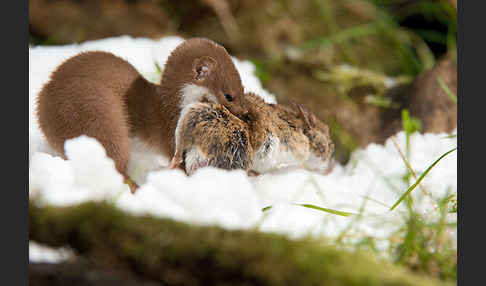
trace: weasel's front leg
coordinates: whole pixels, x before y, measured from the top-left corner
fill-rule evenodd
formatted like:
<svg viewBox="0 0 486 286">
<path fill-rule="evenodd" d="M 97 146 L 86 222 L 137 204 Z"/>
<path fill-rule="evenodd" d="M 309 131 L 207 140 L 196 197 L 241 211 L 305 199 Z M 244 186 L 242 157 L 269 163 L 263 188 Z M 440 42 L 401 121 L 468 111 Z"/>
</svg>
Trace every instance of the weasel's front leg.
<svg viewBox="0 0 486 286">
<path fill-rule="evenodd" d="M 180 148 L 177 148 L 175 153 L 168 166 L 169 169 L 174 169 L 179 168 L 184 169 L 184 159 L 183 152 L 178 149 Z"/>
<path fill-rule="evenodd" d="M 134 181 L 131 178 L 127 177 L 126 177 L 124 181 L 124 183 L 128 185 L 132 194 L 133 194 L 139 189 L 139 185 Z"/>
</svg>

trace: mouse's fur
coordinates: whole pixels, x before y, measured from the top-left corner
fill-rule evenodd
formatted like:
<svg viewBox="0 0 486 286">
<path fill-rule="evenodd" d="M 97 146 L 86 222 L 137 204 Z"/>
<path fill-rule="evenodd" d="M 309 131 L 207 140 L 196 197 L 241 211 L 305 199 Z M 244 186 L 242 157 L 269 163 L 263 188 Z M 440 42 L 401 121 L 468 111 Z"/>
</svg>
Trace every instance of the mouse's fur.
<svg viewBox="0 0 486 286">
<path fill-rule="evenodd" d="M 267 104 L 259 97 L 252 93 L 245 95 L 248 111 L 242 120 L 231 114 L 221 105 L 199 103 L 191 105 L 188 112 L 182 115 L 176 139 L 176 154 L 171 162 L 170 168 L 185 166 L 186 173 L 191 174 L 199 167 L 210 166 L 231 169 L 241 168 L 251 173 L 263 173 L 284 167 L 303 167 L 310 170 L 324 173 L 329 170 L 331 158 L 334 151 L 334 146 L 330 138 L 328 127 L 306 108 L 297 104 L 290 106 L 275 104 Z"/>
<path fill-rule="evenodd" d="M 193 103 L 181 117 L 176 140 L 177 144 L 175 154 L 170 164 L 171 168 L 179 166 L 185 166 L 185 170 L 189 175 L 195 172 L 199 168 L 207 166 L 211 166 L 226 169 L 243 169 L 247 170 L 251 165 L 253 154 L 253 149 L 250 143 L 249 132 L 245 123 L 226 109 L 223 105 L 210 103 Z"/>
<path fill-rule="evenodd" d="M 301 104 L 293 103 L 290 107 L 283 105 L 275 105 L 279 111 L 276 112 L 277 116 L 287 123 L 288 127 L 284 127 L 283 130 L 291 130 L 291 132 L 285 131 L 281 132 L 284 134 L 293 134 L 298 133 L 300 137 L 302 133 L 307 140 L 303 138 L 301 142 L 291 142 L 290 145 L 297 146 L 307 145 L 308 153 L 305 160 L 302 161 L 303 167 L 310 170 L 326 173 L 331 171 L 334 163 L 333 157 L 334 151 L 334 144 L 331 139 L 328 125 L 321 121 L 308 108 Z"/>
<path fill-rule="evenodd" d="M 284 167 L 302 167 L 314 171 L 324 172 L 328 171 L 331 163 L 334 150 L 334 145 L 331 140 L 329 132 L 328 126 L 317 118 L 312 112 L 301 104 L 294 103 L 290 106 L 279 104 L 268 104 L 255 94 L 250 93 L 244 98 L 248 103 L 249 112 L 246 116 L 251 118 L 247 119 L 252 140 L 252 144 L 255 153 L 252 166 L 252 170 L 259 173 L 266 172 Z"/>
<path fill-rule="evenodd" d="M 105 148 L 108 156 L 114 160 L 117 170 L 129 181 L 126 173 L 129 154 L 129 136 L 138 136 L 156 150 L 169 158 L 173 156 L 175 148 L 175 132 L 181 111 L 192 103 L 203 100 L 221 103 L 231 112 L 239 116 L 247 112 L 241 105 L 241 97 L 244 95 L 240 77 L 229 55 L 223 47 L 207 39 L 195 38 L 183 42 L 172 52 L 165 64 L 160 85 L 150 83 L 128 62 L 110 53 L 97 51 L 81 53 L 65 61 L 52 73 L 50 79 L 43 87 L 37 98 L 37 113 L 40 127 L 50 145 L 64 156 L 64 141 L 84 134 L 97 139 Z"/>
</svg>

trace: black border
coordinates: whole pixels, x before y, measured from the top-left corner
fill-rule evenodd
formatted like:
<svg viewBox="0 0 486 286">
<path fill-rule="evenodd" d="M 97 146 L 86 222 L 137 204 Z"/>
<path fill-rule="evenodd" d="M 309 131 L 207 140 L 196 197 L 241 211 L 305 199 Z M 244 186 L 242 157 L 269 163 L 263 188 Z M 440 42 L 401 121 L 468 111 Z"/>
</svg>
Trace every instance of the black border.
<svg viewBox="0 0 486 286">
<path fill-rule="evenodd" d="M 458 106 L 457 115 L 458 113 L 457 122 L 457 145 L 458 149 L 457 176 L 458 183 L 457 187 L 458 209 L 457 217 L 458 221 L 457 228 L 457 278 L 458 285 L 466 285 L 464 278 L 464 249 L 460 246 L 463 244 L 464 234 L 463 214 L 464 200 L 464 186 L 461 180 L 463 177 L 463 162 L 464 158 L 463 147 L 464 128 L 463 115 L 464 90 L 463 85 L 463 53 L 464 39 L 463 22 L 464 16 L 463 1 L 457 0 L 457 7 L 457 70 L 458 77 L 457 80 L 457 90 Z"/>
<path fill-rule="evenodd" d="M 2 205 L 0 215 L 2 256 L 3 262 L 1 284 L 6 285 L 28 285 L 28 173 L 26 169 L 28 169 L 28 134 L 28 91 L 29 87 L 28 76 L 28 1 L 11 1 L 3 7 L 0 23 L 2 39 L 2 76 L 1 81 L 2 87 L 3 109 L 0 115 L 0 119 L 2 123 L 2 160 L 3 166 L 0 177 L 2 182 L 3 195 L 1 201 Z"/>
<path fill-rule="evenodd" d="M 483 173 L 484 167 L 480 165 L 486 157 L 483 150 L 484 145 L 481 139 L 483 131 L 485 130 L 484 105 L 479 102 L 485 95 L 485 55 L 486 47 L 484 39 L 485 31 L 485 24 L 484 1 L 473 1 L 457 0 L 458 4 L 458 146 L 459 153 L 458 165 L 458 285 L 480 285 L 484 275 L 484 258 L 484 237 L 481 233 L 485 224 L 483 220 L 486 208 L 484 196 L 485 192 L 484 182 L 479 181 L 485 177 Z"/>
</svg>

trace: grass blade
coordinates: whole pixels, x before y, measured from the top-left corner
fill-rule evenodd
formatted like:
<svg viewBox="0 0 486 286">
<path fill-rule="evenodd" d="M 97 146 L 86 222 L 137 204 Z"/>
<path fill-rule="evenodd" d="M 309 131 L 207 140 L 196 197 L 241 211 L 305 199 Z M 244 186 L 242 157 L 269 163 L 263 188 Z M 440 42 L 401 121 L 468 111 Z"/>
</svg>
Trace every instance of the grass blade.
<svg viewBox="0 0 486 286">
<path fill-rule="evenodd" d="M 262 207 L 262 212 L 264 212 L 269 210 L 273 207 L 272 206 L 268 206 L 263 208 Z"/>
<path fill-rule="evenodd" d="M 317 210 L 333 214 L 347 217 L 348 216 L 354 215 L 354 213 L 347 212 L 330 209 L 317 206 L 310 204 L 294 204 L 300 206 Z"/>
<path fill-rule="evenodd" d="M 354 215 L 354 213 L 345 212 L 321 207 L 310 204 L 293 204 L 295 205 L 313 209 L 329 213 L 333 214 L 347 217 L 348 216 Z M 268 206 L 263 208 L 262 207 L 262 212 L 264 212 L 269 210 L 273 207 L 272 206 Z"/>
<path fill-rule="evenodd" d="M 427 168 L 425 172 L 421 175 L 415 183 L 411 186 L 409 188 L 400 198 L 390 209 L 390 211 L 394 210 L 405 198 L 410 192 L 414 190 L 417 186 L 429 172 L 439 161 L 450 153 L 456 150 L 458 148 L 456 147 L 452 149 L 445 153 L 441 156 Z"/>
<path fill-rule="evenodd" d="M 338 32 L 330 36 L 321 38 L 304 43 L 301 47 L 301 51 L 307 51 L 317 47 L 321 47 L 335 44 L 344 42 L 351 39 L 370 35 L 378 33 L 381 23 L 375 23 L 366 24 L 352 27 Z"/>
<path fill-rule="evenodd" d="M 437 81 L 438 81 L 440 86 L 449 97 L 450 97 L 453 102 L 457 104 L 457 98 L 455 94 L 454 94 L 440 77 L 437 77 Z"/>
<path fill-rule="evenodd" d="M 445 137 L 441 138 L 444 139 L 448 139 L 455 138 L 458 136 L 456 134 L 452 134 L 450 135 L 449 135 Z"/>
<path fill-rule="evenodd" d="M 154 64 L 156 68 L 157 72 L 159 75 L 162 74 L 162 70 L 160 66 L 157 62 L 154 62 Z"/>
<path fill-rule="evenodd" d="M 394 137 L 392 136 L 391 138 L 392 142 L 399 153 L 399 154 L 409 171 L 415 179 L 416 180 L 418 179 L 416 174 L 414 170 L 412 168 L 410 164 L 407 159 L 406 159 Z M 419 186 L 425 195 L 430 196 L 426 191 L 423 186 L 419 185 Z"/>
</svg>

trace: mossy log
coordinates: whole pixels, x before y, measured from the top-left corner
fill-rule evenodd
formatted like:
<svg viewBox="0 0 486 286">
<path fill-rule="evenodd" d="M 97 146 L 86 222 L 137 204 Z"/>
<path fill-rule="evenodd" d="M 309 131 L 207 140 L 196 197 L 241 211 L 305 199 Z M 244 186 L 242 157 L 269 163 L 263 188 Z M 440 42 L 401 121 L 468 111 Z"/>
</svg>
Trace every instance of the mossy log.
<svg viewBox="0 0 486 286">
<path fill-rule="evenodd" d="M 152 281 L 135 277 L 132 273 L 120 272 L 102 269 L 96 265 L 87 261 L 76 261 L 74 262 L 50 263 L 41 263 L 29 262 L 28 268 L 29 276 L 29 285 L 34 286 L 84 286 L 88 285 L 93 286 L 160 286 L 159 282 Z"/>
<path fill-rule="evenodd" d="M 144 279 L 148 279 L 170 285 L 366 285 L 440 285 L 439 281 L 415 275 L 404 268 L 380 261 L 364 253 L 339 250 L 334 247 L 312 239 L 291 240 L 284 236 L 253 231 L 231 231 L 216 227 L 193 226 L 169 219 L 164 219 L 147 216 L 133 216 L 105 203 L 86 203 L 70 207 L 41 207 L 30 201 L 29 212 L 29 239 L 54 247 L 69 246 L 78 254 L 102 268 L 128 272 Z"/>
</svg>

